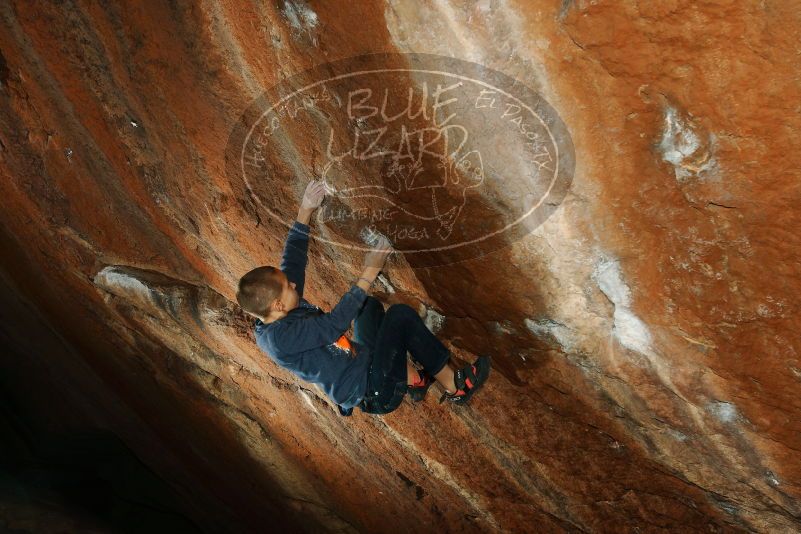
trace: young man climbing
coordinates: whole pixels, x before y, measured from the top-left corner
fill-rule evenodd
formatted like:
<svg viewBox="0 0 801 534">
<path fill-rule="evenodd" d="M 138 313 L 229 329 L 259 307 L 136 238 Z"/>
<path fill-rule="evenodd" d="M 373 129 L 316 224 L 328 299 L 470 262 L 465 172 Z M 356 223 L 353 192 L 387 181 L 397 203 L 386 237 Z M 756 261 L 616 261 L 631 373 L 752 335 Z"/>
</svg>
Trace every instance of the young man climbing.
<svg viewBox="0 0 801 534">
<path fill-rule="evenodd" d="M 379 300 L 366 294 L 393 250 L 386 238 L 381 237 L 365 258 L 361 275 L 330 312 L 326 313 L 303 298 L 311 215 L 326 195 L 323 181 L 313 180 L 306 187 L 296 221 L 290 229 L 284 248 L 280 270 L 270 266 L 257 267 L 240 278 L 236 298 L 241 307 L 254 318 L 257 345 L 277 363 L 306 381 L 318 384 L 329 398 L 337 404 L 342 415 L 350 415 L 356 406 L 366 413 L 385 414 L 397 409 L 407 392 L 415 402 L 422 400 L 431 384 L 438 382 L 445 391 L 439 401 L 449 400 L 456 404 L 465 404 L 489 377 L 490 365 L 489 356 L 479 356 L 474 363 L 455 370 L 450 366 L 450 352 L 429 330 L 413 308 L 405 304 L 394 304 L 385 311 Z M 355 319 L 353 341 L 343 335 Z M 419 371 L 407 358 L 407 350 L 423 370 Z"/>
</svg>

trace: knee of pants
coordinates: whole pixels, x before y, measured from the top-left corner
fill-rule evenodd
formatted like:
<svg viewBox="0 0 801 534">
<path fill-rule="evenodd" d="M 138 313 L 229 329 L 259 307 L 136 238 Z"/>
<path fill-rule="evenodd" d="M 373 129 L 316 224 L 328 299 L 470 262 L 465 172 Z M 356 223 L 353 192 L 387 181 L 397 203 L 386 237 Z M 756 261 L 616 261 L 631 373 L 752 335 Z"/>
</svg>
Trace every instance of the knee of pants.
<svg viewBox="0 0 801 534">
<path fill-rule="evenodd" d="M 384 311 L 383 304 L 376 298 L 371 296 L 367 296 L 367 297 L 362 305 L 359 310 L 360 315 L 368 311 L 368 310 L 373 311 L 379 311 L 377 310 Z"/>
<path fill-rule="evenodd" d="M 383 311 L 383 305 L 380 300 L 376 298 L 371 296 L 367 296 L 365 303 L 365 307 L 370 306 L 378 307 L 382 309 Z"/>
<path fill-rule="evenodd" d="M 410 306 L 406 304 L 398 303 L 399 304 L 394 304 L 387 309 L 386 313 L 387 317 L 391 317 L 400 319 L 414 317 L 419 318 L 418 313 Z"/>
</svg>

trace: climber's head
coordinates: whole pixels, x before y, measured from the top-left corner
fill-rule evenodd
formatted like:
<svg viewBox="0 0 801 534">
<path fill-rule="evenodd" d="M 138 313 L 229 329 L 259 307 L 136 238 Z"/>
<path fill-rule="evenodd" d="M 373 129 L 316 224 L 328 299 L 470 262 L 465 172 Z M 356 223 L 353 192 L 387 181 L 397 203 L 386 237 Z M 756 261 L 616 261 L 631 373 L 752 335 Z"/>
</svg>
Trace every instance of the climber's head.
<svg viewBox="0 0 801 534">
<path fill-rule="evenodd" d="M 251 270 L 240 279 L 236 296 L 238 302 L 245 312 L 267 323 L 272 322 L 284 316 L 298 305 L 299 296 L 295 288 L 295 283 L 289 281 L 284 273 L 280 270 L 270 266 L 264 266 Z"/>
</svg>

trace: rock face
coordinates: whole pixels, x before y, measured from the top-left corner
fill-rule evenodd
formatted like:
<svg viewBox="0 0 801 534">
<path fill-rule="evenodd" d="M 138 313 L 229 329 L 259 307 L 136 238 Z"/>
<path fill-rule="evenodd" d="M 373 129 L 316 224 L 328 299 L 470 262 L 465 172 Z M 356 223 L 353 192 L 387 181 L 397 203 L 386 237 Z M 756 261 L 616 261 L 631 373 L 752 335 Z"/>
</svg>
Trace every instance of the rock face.
<svg viewBox="0 0 801 534">
<path fill-rule="evenodd" d="M 594 1 L 328 2 L 222 0 L 203 2 L 52 3 L 0 2 L 0 239 L 2 243 L 2 387 L 41 441 L 63 430 L 108 429 L 174 489 L 180 512 L 209 531 L 319 530 L 377 532 L 423 530 L 484 532 L 681 530 L 789 532 L 801 529 L 801 392 L 799 188 L 799 17 L 791 2 Z M 374 288 L 379 299 L 415 305 L 459 360 L 492 353 L 495 373 L 468 408 L 439 406 L 433 396 L 380 418 L 358 412 L 345 420 L 319 390 L 277 367 L 255 346 L 249 323 L 232 301 L 237 279 L 255 265 L 278 264 L 284 238 L 308 179 L 325 173 L 342 191 L 366 164 L 342 159 L 326 167 L 323 124 L 334 132 L 333 143 L 347 143 L 351 131 L 367 132 L 376 124 L 308 113 L 261 143 L 256 186 L 231 171 L 230 142 L 264 92 L 303 72 L 337 60 L 375 52 L 435 54 L 481 65 L 517 80 L 556 113 L 547 124 L 571 171 L 561 198 L 520 232 L 455 261 L 445 253 L 397 254 Z M 436 206 L 454 202 L 488 230 L 524 196 L 518 181 L 492 184 L 493 177 L 521 176 L 540 165 L 519 147 L 490 136 L 495 130 L 472 118 L 463 123 L 481 153 L 454 160 L 452 183 Z M 314 221 L 305 298 L 329 310 L 357 277 L 363 251 L 334 244 L 352 239 L 359 228 Z M 474 228 L 437 211 L 436 229 L 450 239 Z M 375 207 L 369 197 L 337 198 L 352 210 Z M 407 187 L 403 205 L 419 207 L 422 193 Z M 438 159 L 432 156 L 423 175 L 436 178 Z"/>
</svg>

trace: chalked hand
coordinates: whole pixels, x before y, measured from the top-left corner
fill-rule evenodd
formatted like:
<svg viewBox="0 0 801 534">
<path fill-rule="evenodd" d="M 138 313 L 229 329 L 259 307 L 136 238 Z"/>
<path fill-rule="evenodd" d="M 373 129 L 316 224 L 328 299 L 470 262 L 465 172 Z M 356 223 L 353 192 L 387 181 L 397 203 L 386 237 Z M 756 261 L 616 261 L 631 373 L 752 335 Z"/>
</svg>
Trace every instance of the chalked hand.
<svg viewBox="0 0 801 534">
<path fill-rule="evenodd" d="M 326 193 L 325 185 L 323 180 L 311 180 L 306 187 L 301 204 L 301 209 L 316 209 L 321 205 Z"/>
<path fill-rule="evenodd" d="M 373 238 L 371 243 L 372 249 L 365 255 L 364 266 L 366 268 L 382 269 L 389 255 L 395 251 L 387 238 L 379 233 Z"/>
</svg>

